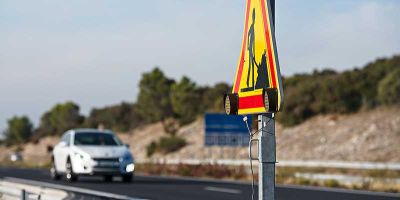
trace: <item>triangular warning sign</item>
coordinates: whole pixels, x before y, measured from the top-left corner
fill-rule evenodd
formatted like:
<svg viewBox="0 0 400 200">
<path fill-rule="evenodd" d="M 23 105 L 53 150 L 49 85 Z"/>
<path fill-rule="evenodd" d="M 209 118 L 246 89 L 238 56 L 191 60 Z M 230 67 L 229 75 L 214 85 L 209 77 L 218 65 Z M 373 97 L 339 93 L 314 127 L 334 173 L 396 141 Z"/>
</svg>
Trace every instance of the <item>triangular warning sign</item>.
<svg viewBox="0 0 400 200">
<path fill-rule="evenodd" d="M 272 112 L 276 112 L 280 110 L 283 100 L 283 92 L 276 45 L 270 5 L 268 0 L 247 0 L 246 8 L 244 32 L 241 50 L 235 78 L 232 90 L 232 94 L 226 96 L 225 101 L 225 108 L 230 107 L 228 114 L 246 114 Z"/>
</svg>

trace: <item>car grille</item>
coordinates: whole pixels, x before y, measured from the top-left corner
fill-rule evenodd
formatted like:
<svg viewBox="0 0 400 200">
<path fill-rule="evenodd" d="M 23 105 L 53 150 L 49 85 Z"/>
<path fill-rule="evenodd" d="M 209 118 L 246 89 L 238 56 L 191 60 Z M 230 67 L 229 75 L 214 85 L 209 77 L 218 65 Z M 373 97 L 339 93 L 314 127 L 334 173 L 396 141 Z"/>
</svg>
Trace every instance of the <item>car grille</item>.
<svg viewBox="0 0 400 200">
<path fill-rule="evenodd" d="M 93 160 L 97 162 L 96 166 L 93 167 L 96 169 L 100 169 L 115 168 L 119 168 L 120 166 L 119 158 L 93 158 Z"/>
<path fill-rule="evenodd" d="M 93 160 L 99 162 L 99 161 L 104 162 L 119 162 L 119 158 L 93 158 Z"/>
</svg>

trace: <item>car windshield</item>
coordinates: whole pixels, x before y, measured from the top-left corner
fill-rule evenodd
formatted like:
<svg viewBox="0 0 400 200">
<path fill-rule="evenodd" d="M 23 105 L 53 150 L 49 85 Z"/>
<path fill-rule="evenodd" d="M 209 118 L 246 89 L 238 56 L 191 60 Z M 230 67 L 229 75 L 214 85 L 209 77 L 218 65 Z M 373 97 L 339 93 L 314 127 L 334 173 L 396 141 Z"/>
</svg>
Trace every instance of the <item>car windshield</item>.
<svg viewBox="0 0 400 200">
<path fill-rule="evenodd" d="M 80 132 L 82 133 L 77 133 L 75 134 L 74 143 L 76 145 L 86 145 L 105 146 L 117 146 L 122 145 L 122 143 L 116 136 L 112 134 L 102 133 L 84 133 Z"/>
</svg>

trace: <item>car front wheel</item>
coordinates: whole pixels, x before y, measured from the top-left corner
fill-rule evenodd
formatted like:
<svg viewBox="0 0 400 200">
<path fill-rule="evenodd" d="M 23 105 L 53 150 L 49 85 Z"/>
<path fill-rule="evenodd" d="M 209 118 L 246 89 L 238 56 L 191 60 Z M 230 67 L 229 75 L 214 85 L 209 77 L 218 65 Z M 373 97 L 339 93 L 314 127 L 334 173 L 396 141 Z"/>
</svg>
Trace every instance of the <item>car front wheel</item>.
<svg viewBox="0 0 400 200">
<path fill-rule="evenodd" d="M 59 180 L 61 177 L 60 173 L 59 175 L 56 169 L 55 163 L 54 161 L 54 157 L 51 162 L 51 166 L 50 170 L 51 178 L 54 180 Z"/>
<path fill-rule="evenodd" d="M 65 177 L 68 182 L 73 182 L 77 181 L 78 177 L 73 171 L 72 164 L 70 160 L 71 159 L 68 159 L 66 165 L 66 170 Z"/>
</svg>

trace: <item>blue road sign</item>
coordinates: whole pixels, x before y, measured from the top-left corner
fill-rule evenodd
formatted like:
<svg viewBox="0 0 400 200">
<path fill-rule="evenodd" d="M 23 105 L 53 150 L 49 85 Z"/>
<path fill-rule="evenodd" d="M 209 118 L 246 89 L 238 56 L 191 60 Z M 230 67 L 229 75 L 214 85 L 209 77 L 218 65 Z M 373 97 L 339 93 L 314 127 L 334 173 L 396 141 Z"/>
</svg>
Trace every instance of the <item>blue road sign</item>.
<svg viewBox="0 0 400 200">
<path fill-rule="evenodd" d="M 219 113 L 206 113 L 204 118 L 205 126 L 205 146 L 247 146 L 250 138 L 248 130 L 242 116 L 221 114 Z M 248 116 L 248 120 L 249 128 L 251 129 L 252 116 Z"/>
</svg>

